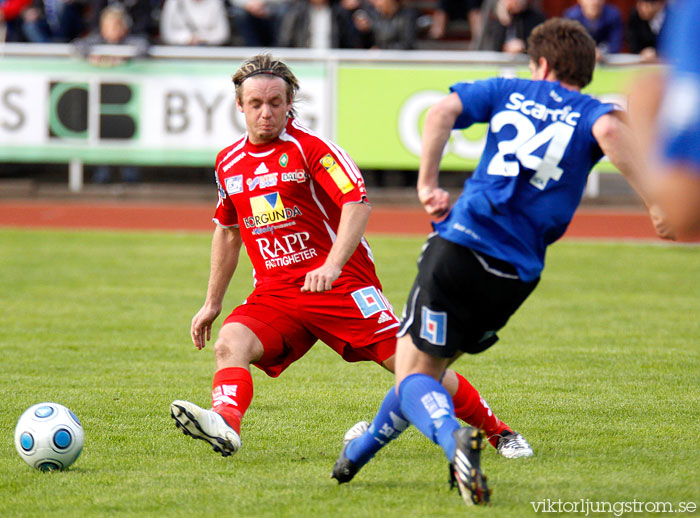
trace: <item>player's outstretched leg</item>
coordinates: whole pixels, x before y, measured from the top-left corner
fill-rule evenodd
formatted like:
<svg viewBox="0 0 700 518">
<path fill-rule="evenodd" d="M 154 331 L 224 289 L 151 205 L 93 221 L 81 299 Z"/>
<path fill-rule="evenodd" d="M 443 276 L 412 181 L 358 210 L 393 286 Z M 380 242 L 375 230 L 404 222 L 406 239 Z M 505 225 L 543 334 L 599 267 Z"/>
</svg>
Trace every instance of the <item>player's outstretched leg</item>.
<svg viewBox="0 0 700 518">
<path fill-rule="evenodd" d="M 357 423 L 347 431 L 344 437 L 344 446 L 333 468 L 330 478 L 335 478 L 339 484 L 349 482 L 362 467 L 384 446 L 407 428 L 408 423 L 401 413 L 399 401 L 394 387 L 392 387 L 385 397 L 371 425 L 365 421 Z"/>
<path fill-rule="evenodd" d="M 490 491 L 487 486 L 487 477 L 481 473 L 480 455 L 483 445 L 482 441 L 483 437 L 481 430 L 471 427 L 463 427 L 452 433 L 455 441 L 455 452 L 450 466 L 451 480 L 456 484 L 463 499 L 467 505 L 487 504 L 490 499 Z"/>
<path fill-rule="evenodd" d="M 172 417 L 175 421 L 177 427 L 181 429 L 183 433 L 197 439 L 203 440 L 209 443 L 215 451 L 225 457 L 236 453 L 241 445 L 241 440 L 239 435 L 224 419 L 221 415 L 211 410 L 203 409 L 188 401 L 177 400 L 172 403 L 170 408 Z"/>
</svg>

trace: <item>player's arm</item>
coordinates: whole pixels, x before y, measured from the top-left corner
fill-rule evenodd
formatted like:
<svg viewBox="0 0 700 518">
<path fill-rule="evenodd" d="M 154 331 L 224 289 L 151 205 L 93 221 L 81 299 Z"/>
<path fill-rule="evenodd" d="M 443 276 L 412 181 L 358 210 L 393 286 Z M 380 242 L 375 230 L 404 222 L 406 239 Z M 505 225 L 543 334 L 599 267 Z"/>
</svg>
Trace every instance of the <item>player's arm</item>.
<svg viewBox="0 0 700 518">
<path fill-rule="evenodd" d="M 700 172 L 693 169 L 690 164 L 675 163 L 664 166 L 655 162 L 653 171 L 647 170 L 642 180 L 646 191 L 650 193 L 663 210 L 671 227 L 682 237 L 697 235 L 700 230 L 700 208 L 697 202 L 700 197 Z M 657 131 L 657 120 L 668 79 L 665 73 L 657 72 L 645 76 L 634 84 L 628 98 L 628 108 L 633 129 L 636 133 L 642 145 L 642 149 L 647 151 L 656 148 L 655 142 L 658 138 Z"/>
<path fill-rule="evenodd" d="M 213 234 L 211 252 L 211 265 L 206 298 L 203 306 L 193 318 L 191 326 L 191 337 L 194 344 L 198 349 L 202 349 L 211 337 L 212 324 L 221 311 L 224 297 L 231 279 L 237 267 L 242 243 L 240 231 L 237 227 L 222 227 L 217 225 Z"/>
<path fill-rule="evenodd" d="M 632 86 L 628 95 L 627 111 L 631 128 L 636 135 L 641 148 L 645 152 L 645 156 L 649 157 L 649 150 L 656 149 L 656 142 L 658 138 L 656 121 L 661 104 L 666 80 L 666 73 L 656 70 L 651 73 L 646 73 Z M 649 178 L 641 178 L 644 183 Z"/>
<path fill-rule="evenodd" d="M 686 163 L 678 163 L 667 164 L 659 174 L 663 179 L 654 182 L 654 192 L 655 198 L 663 209 L 670 226 L 678 235 L 679 239 L 696 239 L 700 234 L 700 191 L 700 170 Z"/>
<path fill-rule="evenodd" d="M 365 231 L 371 210 L 370 204 L 362 202 L 357 203 L 347 203 L 343 205 L 338 228 L 336 238 L 323 265 L 307 273 L 302 291 L 320 292 L 330 290 L 334 281 L 340 276 L 342 268 L 356 250 Z"/>
<path fill-rule="evenodd" d="M 646 166 L 643 154 L 633 133 L 627 122 L 623 113 L 619 111 L 614 111 L 600 117 L 593 125 L 592 132 L 599 145 L 612 164 L 625 176 L 627 180 L 640 196 L 648 208 L 652 222 L 658 235 L 666 239 L 676 239 L 667 223 L 660 208 L 649 199 L 648 191 L 642 183 Z"/>
<path fill-rule="evenodd" d="M 426 211 L 433 217 L 438 217 L 444 214 L 449 208 L 449 196 L 446 190 L 438 188 L 438 180 L 442 155 L 456 121 L 463 109 L 460 97 L 455 93 L 451 93 L 430 108 L 427 113 L 423 131 L 421 153 L 417 187 L 418 196 Z"/>
</svg>

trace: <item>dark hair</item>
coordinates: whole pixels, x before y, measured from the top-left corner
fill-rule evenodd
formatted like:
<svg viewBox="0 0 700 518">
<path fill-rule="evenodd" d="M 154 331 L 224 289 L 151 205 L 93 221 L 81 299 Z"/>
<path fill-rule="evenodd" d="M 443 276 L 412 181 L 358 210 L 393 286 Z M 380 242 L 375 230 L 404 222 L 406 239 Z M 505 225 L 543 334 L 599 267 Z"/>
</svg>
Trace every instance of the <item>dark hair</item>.
<svg viewBox="0 0 700 518">
<path fill-rule="evenodd" d="M 286 82 L 287 90 L 287 100 L 292 107 L 289 113 L 291 117 L 295 117 L 296 115 L 293 105 L 299 86 L 298 80 L 286 64 L 279 60 L 274 59 L 270 54 L 260 54 L 250 58 L 243 63 L 233 76 L 232 80 L 235 86 L 236 97 L 241 104 L 242 102 L 242 86 L 245 80 L 253 76 L 265 74 L 278 77 L 282 79 Z"/>
<path fill-rule="evenodd" d="M 574 20 L 559 18 L 552 18 L 535 27 L 528 38 L 528 56 L 533 62 L 538 63 L 540 56 L 545 58 L 559 81 L 583 88 L 591 82 L 596 62 L 596 47 L 595 42 L 583 25 Z"/>
</svg>

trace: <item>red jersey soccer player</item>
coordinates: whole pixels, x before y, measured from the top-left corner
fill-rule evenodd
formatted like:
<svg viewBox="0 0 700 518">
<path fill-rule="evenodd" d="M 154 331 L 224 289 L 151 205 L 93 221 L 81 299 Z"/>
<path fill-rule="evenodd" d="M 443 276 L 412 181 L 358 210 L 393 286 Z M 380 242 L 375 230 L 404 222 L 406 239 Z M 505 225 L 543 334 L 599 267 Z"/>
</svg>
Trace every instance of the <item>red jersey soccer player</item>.
<svg viewBox="0 0 700 518">
<path fill-rule="evenodd" d="M 250 363 L 274 377 L 303 355 L 320 339 L 348 361 L 373 361 L 393 371 L 398 320 L 381 290 L 369 246 L 363 235 L 371 210 L 361 172 L 343 149 L 311 132 L 294 119 L 293 101 L 299 83 L 287 66 L 268 55 L 257 55 L 245 62 L 233 77 L 238 108 L 245 116 L 247 134 L 217 155 L 216 176 L 219 192 L 211 254 L 211 270 L 205 303 L 192 320 L 191 337 L 198 350 L 211 338 L 212 324 L 222 310 L 222 300 L 236 268 L 241 248 L 244 244 L 254 268 L 255 285 L 253 293 L 225 319 L 215 344 L 216 371 L 212 389 L 212 411 L 186 401 L 173 401 L 170 411 L 178 426 L 189 436 L 207 441 L 225 457 L 241 448 L 240 425 L 253 396 Z M 497 419 L 467 380 L 450 370 L 443 381 L 454 400 L 458 416 L 486 430 L 502 454 L 509 457 L 532 455 L 532 451 L 523 438 Z M 360 422 L 354 433 L 362 433 L 368 424 Z"/>
</svg>

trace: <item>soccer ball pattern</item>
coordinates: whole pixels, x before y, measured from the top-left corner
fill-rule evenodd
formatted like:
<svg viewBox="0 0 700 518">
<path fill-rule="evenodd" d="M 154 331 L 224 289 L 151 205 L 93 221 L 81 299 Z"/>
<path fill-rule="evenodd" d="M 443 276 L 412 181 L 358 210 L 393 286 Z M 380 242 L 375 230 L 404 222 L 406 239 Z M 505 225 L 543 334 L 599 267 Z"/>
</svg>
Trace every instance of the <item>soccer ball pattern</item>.
<svg viewBox="0 0 700 518">
<path fill-rule="evenodd" d="M 49 402 L 43 402 L 35 405 L 27 409 L 19 419 L 15 431 L 15 446 L 21 458 L 32 467 L 44 471 L 62 470 L 67 468 L 81 455 L 84 439 L 84 433 L 81 423 L 72 411 L 60 404 Z"/>
</svg>

